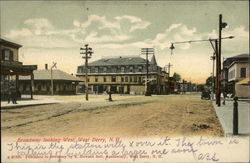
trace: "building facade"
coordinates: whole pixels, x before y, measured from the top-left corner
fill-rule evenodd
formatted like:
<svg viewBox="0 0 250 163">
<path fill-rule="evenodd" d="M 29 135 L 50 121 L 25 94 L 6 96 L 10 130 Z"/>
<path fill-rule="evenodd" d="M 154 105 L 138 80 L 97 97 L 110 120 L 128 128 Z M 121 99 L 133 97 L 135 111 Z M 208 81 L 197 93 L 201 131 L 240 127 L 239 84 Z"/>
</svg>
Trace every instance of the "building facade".
<svg viewBox="0 0 250 163">
<path fill-rule="evenodd" d="M 33 77 L 34 79 L 33 71 L 37 69 L 37 65 L 23 65 L 23 63 L 19 61 L 19 57 L 18 50 L 23 46 L 3 39 L 0 39 L 0 47 L 1 53 L 0 57 L 1 63 L 1 100 L 7 100 L 10 89 L 10 85 L 14 85 L 16 89 L 17 95 L 17 97 L 21 98 L 21 94 L 19 88 L 19 77 L 20 75 L 24 75 L 30 78 L 26 81 L 30 83 L 30 89 L 29 93 L 32 99 L 33 97 Z"/>
<path fill-rule="evenodd" d="M 247 84 L 237 86 L 237 83 L 241 81 L 247 79 L 245 78 L 249 79 L 249 69 L 250 59 L 249 54 L 242 54 L 228 58 L 223 62 L 222 79 L 222 87 L 224 92 L 224 89 L 226 93 L 229 93 L 243 98 L 249 96 L 249 85 Z"/>
<path fill-rule="evenodd" d="M 89 89 L 88 87 L 90 93 L 101 93 L 105 92 L 110 91 L 114 93 L 127 94 L 145 94 L 145 81 L 147 69 L 146 64 L 146 60 L 138 56 L 127 56 L 121 57 L 103 58 L 99 60 L 89 63 L 88 70 L 88 77 Z M 149 86 L 150 84 L 149 90 L 151 93 L 158 94 L 162 94 L 166 93 L 167 88 L 167 84 L 168 74 L 162 70 L 162 68 L 158 66 L 154 55 L 149 63 L 149 81 L 150 79 Z M 83 64 L 82 66 L 78 66 L 77 71 L 77 75 L 75 75 L 85 82 L 85 74 L 86 68 Z M 85 89 L 84 82 L 80 83 L 79 91 L 84 93 Z"/>
<path fill-rule="evenodd" d="M 53 82 L 53 94 L 56 95 L 72 95 L 76 94 L 76 87 L 80 81 L 79 79 L 67 73 L 57 69 L 53 70 L 52 71 L 48 69 L 45 69 L 41 70 L 35 70 L 34 73 L 34 94 L 39 95 L 51 95 L 52 93 L 52 88 L 51 79 Z M 27 94 L 30 90 L 30 84 L 29 79 L 25 76 L 20 76 L 20 80 L 19 89 L 22 94 Z M 53 76 L 52 78 L 50 77 Z"/>
</svg>

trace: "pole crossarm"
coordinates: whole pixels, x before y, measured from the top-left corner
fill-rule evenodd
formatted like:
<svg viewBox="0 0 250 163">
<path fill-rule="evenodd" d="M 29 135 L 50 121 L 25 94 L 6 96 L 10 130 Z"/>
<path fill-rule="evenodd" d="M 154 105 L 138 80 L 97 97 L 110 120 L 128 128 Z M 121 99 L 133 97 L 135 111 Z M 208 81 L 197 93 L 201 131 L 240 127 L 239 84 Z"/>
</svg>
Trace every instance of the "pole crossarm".
<svg viewBox="0 0 250 163">
<path fill-rule="evenodd" d="M 84 60 L 85 58 L 85 71 L 86 69 L 85 74 L 85 85 L 86 97 L 86 101 L 88 101 L 88 59 L 90 59 L 93 53 L 92 48 L 87 46 L 89 45 L 87 44 L 85 44 L 85 48 L 81 48 L 79 49 L 84 51 L 79 53 L 84 55 L 82 57 Z"/>
<path fill-rule="evenodd" d="M 194 40 L 187 41 L 177 42 L 173 42 L 170 44 L 175 44 L 188 43 L 199 42 L 208 41 L 212 42 L 211 41 L 219 40 L 219 38 L 215 39 L 208 39 Z M 235 37 L 233 36 L 230 36 L 221 38 L 222 39 L 231 39 Z"/>
<path fill-rule="evenodd" d="M 154 54 L 154 48 L 142 48 L 141 50 L 141 54 L 146 55 L 146 81 L 148 81 L 149 77 L 149 64 L 148 55 L 150 54 Z M 148 87 L 150 87 L 149 82 L 146 82 L 145 85 L 145 96 L 151 96 L 150 91 L 149 93 L 150 88 Z"/>
</svg>

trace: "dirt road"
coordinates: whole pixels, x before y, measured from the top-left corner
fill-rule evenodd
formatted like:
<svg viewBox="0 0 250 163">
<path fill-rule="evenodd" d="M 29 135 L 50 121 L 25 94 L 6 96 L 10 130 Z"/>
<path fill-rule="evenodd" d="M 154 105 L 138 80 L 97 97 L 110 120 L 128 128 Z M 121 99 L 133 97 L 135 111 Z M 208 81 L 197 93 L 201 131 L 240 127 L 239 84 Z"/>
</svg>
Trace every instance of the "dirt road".
<svg viewBox="0 0 250 163">
<path fill-rule="evenodd" d="M 200 95 L 168 95 L 164 96 L 155 96 L 149 97 L 141 96 L 126 98 L 119 97 L 119 99 L 113 102 L 103 101 L 97 101 L 90 103 L 71 102 L 60 104 L 47 105 L 13 109 L 5 110 L 1 110 L 1 126 L 2 136 L 87 136 L 109 136 L 132 137 L 143 137 L 166 136 L 166 135 L 173 136 L 183 135 L 192 136 L 198 135 L 215 136 L 222 136 L 222 129 L 217 118 L 214 110 L 210 101 L 204 100 L 200 100 Z"/>
</svg>

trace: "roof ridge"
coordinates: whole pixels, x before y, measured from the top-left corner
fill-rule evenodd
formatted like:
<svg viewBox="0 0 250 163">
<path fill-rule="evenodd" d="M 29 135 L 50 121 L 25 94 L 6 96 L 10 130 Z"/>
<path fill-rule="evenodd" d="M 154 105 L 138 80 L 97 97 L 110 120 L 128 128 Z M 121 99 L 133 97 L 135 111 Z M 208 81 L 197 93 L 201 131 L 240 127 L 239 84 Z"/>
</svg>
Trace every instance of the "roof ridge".
<svg viewBox="0 0 250 163">
<path fill-rule="evenodd" d="M 121 56 L 102 56 L 101 60 L 102 59 L 109 59 L 122 58 L 134 58 L 138 57 L 141 58 L 140 55 L 125 55 Z"/>
</svg>

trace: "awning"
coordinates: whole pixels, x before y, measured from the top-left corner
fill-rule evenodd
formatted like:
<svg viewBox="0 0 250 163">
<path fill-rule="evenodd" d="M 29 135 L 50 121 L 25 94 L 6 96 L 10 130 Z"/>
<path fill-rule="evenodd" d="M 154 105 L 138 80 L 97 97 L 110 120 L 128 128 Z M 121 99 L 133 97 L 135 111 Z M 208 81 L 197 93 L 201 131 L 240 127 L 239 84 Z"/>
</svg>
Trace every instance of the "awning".
<svg viewBox="0 0 250 163">
<path fill-rule="evenodd" d="M 250 78 L 248 77 L 236 83 L 238 85 L 250 85 Z"/>
</svg>

